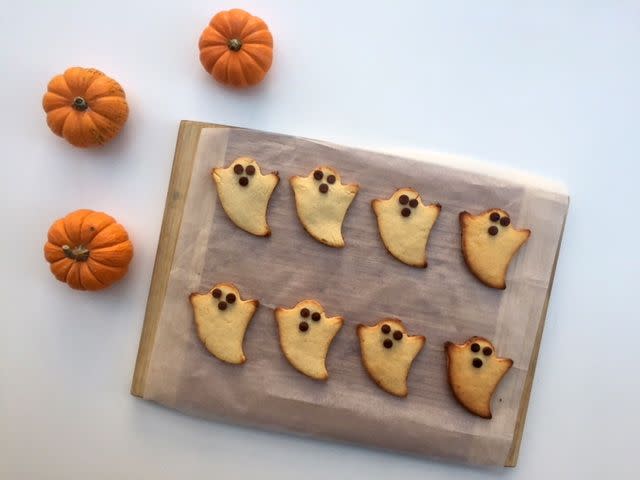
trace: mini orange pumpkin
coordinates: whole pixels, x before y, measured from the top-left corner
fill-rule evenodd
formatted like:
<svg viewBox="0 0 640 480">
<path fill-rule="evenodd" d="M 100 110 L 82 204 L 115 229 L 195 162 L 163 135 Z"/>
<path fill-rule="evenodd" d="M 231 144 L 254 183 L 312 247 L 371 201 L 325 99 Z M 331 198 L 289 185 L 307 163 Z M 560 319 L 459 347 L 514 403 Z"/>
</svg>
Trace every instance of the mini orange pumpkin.
<svg viewBox="0 0 640 480">
<path fill-rule="evenodd" d="M 119 133 L 128 117 L 128 108 L 124 91 L 119 83 L 97 70 L 73 67 L 66 70 L 64 74 L 55 76 L 49 83 L 47 91 L 43 98 L 43 107 L 47 115 L 47 123 L 55 134 L 63 137 L 71 144 L 78 147 L 90 147 L 99 146 L 109 141 Z"/>
<path fill-rule="evenodd" d="M 235 87 L 245 87 L 257 84 L 262 80 L 271 66 L 273 54 L 273 38 L 265 22 L 241 9 L 234 9 L 227 11 L 221 11 L 214 16 L 200 37 L 199 45 L 201 62 L 205 69 L 209 73 L 219 82 Z"/>
<path fill-rule="evenodd" d="M 72 288 L 80 290 L 100 290 L 121 279 L 127 272 L 128 266 L 133 254 L 133 247 L 126 230 L 111 217 L 105 213 L 82 209 L 73 212 L 53 223 L 48 232 L 48 240 L 44 247 L 45 258 L 50 264 L 51 271 L 58 280 L 65 282 Z"/>
</svg>

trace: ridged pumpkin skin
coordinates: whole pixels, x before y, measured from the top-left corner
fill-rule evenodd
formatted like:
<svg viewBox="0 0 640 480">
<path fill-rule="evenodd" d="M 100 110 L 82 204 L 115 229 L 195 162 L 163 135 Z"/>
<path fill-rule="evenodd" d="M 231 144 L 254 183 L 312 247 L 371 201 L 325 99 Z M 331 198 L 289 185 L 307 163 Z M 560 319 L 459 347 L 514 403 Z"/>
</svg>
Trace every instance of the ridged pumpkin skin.
<svg viewBox="0 0 640 480">
<path fill-rule="evenodd" d="M 133 255 L 133 246 L 124 227 L 116 222 L 114 218 L 104 213 L 84 209 L 72 212 L 65 217 L 54 222 L 48 232 L 48 240 L 44 247 L 44 254 L 52 272 L 57 279 L 68 284 L 71 288 L 81 290 L 99 290 L 107 287 L 119 280 L 127 273 L 129 263 Z"/>
<path fill-rule="evenodd" d="M 78 147 L 93 147 L 103 145 L 119 133 L 128 117 L 128 105 L 125 98 L 125 93 L 119 83 L 97 70 L 73 67 L 66 70 L 64 74 L 55 76 L 49 83 L 43 99 L 43 107 L 47 115 L 47 124 L 56 135 L 64 137 L 71 144 Z"/>
<path fill-rule="evenodd" d="M 273 52 L 273 39 L 265 22 L 241 9 L 233 9 L 228 11 L 222 11 L 216 14 L 202 33 L 199 43 L 200 55 L 200 60 L 205 70 L 221 83 L 240 88 L 254 85 L 262 81 L 272 64 Z"/>
</svg>

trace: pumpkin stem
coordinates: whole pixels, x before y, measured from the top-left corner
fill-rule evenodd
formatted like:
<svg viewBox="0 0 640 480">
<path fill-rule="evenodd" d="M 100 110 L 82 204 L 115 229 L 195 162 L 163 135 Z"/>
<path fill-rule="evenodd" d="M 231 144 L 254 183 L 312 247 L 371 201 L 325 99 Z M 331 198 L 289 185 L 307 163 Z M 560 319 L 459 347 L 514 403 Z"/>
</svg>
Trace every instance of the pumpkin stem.
<svg viewBox="0 0 640 480">
<path fill-rule="evenodd" d="M 236 38 L 234 38 L 229 40 L 227 44 L 229 49 L 236 52 L 240 50 L 243 44 L 241 40 Z"/>
<path fill-rule="evenodd" d="M 63 245 L 62 248 L 64 255 L 69 258 L 76 261 L 86 261 L 89 257 L 89 250 L 85 248 L 85 247 L 81 245 L 76 247 L 71 248 L 71 247 L 67 245 Z"/>
<path fill-rule="evenodd" d="M 88 105 L 85 99 L 79 96 L 74 98 L 73 105 L 72 103 L 73 108 L 79 111 L 83 111 L 87 109 Z"/>
</svg>

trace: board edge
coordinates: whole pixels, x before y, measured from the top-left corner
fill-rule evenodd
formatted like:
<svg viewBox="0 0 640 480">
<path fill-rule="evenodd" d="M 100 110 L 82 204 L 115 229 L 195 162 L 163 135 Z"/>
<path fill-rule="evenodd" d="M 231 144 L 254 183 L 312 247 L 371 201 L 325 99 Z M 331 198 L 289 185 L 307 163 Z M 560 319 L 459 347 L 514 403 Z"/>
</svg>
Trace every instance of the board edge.
<svg viewBox="0 0 640 480">
<path fill-rule="evenodd" d="M 559 240 L 551 273 L 548 293 L 543 308 L 529 364 L 528 372 L 522 394 L 512 442 L 510 449 L 505 460 L 504 467 L 516 467 L 519 455 L 525 425 L 527 412 L 535 373 L 540 346 L 544 329 L 548 307 L 552 291 L 556 269 L 563 238 L 570 201 L 569 196 L 567 196 L 567 207 L 561 228 Z"/>
<path fill-rule="evenodd" d="M 170 179 L 165 202 L 165 207 L 147 301 L 145 313 L 134 370 L 130 391 L 132 395 L 143 398 L 146 378 L 154 343 L 162 305 L 166 294 L 171 266 L 180 229 L 186 199 L 186 195 L 191 178 L 200 133 L 203 128 L 215 128 L 219 125 L 182 120 L 179 127 Z"/>
</svg>

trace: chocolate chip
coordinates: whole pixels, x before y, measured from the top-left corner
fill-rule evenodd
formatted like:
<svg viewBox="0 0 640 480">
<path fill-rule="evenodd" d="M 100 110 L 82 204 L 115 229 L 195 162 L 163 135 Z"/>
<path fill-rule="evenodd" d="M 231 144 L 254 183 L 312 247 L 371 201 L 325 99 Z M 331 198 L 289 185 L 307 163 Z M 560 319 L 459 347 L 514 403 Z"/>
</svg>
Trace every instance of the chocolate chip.
<svg viewBox="0 0 640 480">
<path fill-rule="evenodd" d="M 490 356 L 493 352 L 491 348 L 487 346 L 485 347 L 484 347 L 482 351 L 485 356 Z"/>
<path fill-rule="evenodd" d="M 234 167 L 234 172 L 238 175 L 242 174 L 244 170 L 243 166 L 239 164 L 236 164 Z"/>
<path fill-rule="evenodd" d="M 414 208 L 418 206 L 418 200 L 416 199 L 412 199 L 409 203 L 410 207 Z"/>
<path fill-rule="evenodd" d="M 494 236 L 498 234 L 498 228 L 495 226 L 490 226 L 488 229 L 488 231 L 489 235 Z"/>
<path fill-rule="evenodd" d="M 500 220 L 500 224 L 505 227 L 509 225 L 510 223 L 510 218 L 508 217 L 502 217 Z"/>
<path fill-rule="evenodd" d="M 323 172 L 320 170 L 316 170 L 313 175 L 316 180 L 322 180 L 323 176 Z"/>
<path fill-rule="evenodd" d="M 396 340 L 401 340 L 403 337 L 403 333 L 401 331 L 397 330 L 393 333 L 393 338 Z"/>
<path fill-rule="evenodd" d="M 245 170 L 247 175 L 251 176 L 254 175 L 256 170 L 254 166 L 252 165 L 248 165 Z"/>
<path fill-rule="evenodd" d="M 309 317 L 310 313 L 309 309 L 307 308 L 302 308 L 300 312 L 300 315 L 304 318 L 305 318 Z"/>
<path fill-rule="evenodd" d="M 220 297 L 222 293 L 220 289 L 216 288 L 212 290 L 212 296 L 215 298 L 220 298 Z"/>
<path fill-rule="evenodd" d="M 324 194 L 325 193 L 327 193 L 329 189 L 328 185 L 323 183 L 319 187 L 319 191 Z"/>
<path fill-rule="evenodd" d="M 307 331 L 309 328 L 309 326 L 307 322 L 303 321 L 302 320 L 299 324 L 299 330 L 303 332 Z"/>
<path fill-rule="evenodd" d="M 230 294 L 227 294 L 225 298 L 226 298 L 227 303 L 231 304 L 235 303 L 236 299 L 236 295 L 232 293 L 228 293 Z"/>
<path fill-rule="evenodd" d="M 481 359 L 477 358 L 474 358 L 472 362 L 472 364 L 475 368 L 479 368 L 482 367 L 483 363 Z"/>
<path fill-rule="evenodd" d="M 393 344 L 392 340 L 391 340 L 387 338 L 387 339 L 384 340 L 383 345 L 384 347 L 388 349 L 392 347 L 393 345 Z"/>
<path fill-rule="evenodd" d="M 500 219 L 500 214 L 497 212 L 492 212 L 489 217 L 491 221 L 496 222 L 498 222 Z"/>
<path fill-rule="evenodd" d="M 406 205 L 409 201 L 409 197 L 408 196 L 403 194 L 404 195 L 400 195 L 399 200 L 398 198 L 400 204 L 402 205 Z"/>
<path fill-rule="evenodd" d="M 327 182 L 330 184 L 334 184 L 336 180 L 336 177 L 333 175 L 329 175 L 327 178 Z"/>
<path fill-rule="evenodd" d="M 249 179 L 246 177 L 241 177 L 239 180 L 239 184 L 242 186 L 247 186 L 249 182 Z"/>
<path fill-rule="evenodd" d="M 218 309 L 221 310 L 225 310 L 227 307 L 227 303 L 223 301 L 222 301 L 218 303 Z"/>
<path fill-rule="evenodd" d="M 411 215 L 411 211 L 410 209 L 405 207 L 401 211 L 402 216 L 405 217 L 409 217 Z"/>
<path fill-rule="evenodd" d="M 381 328 L 381 329 L 384 334 L 388 334 L 391 330 L 391 327 L 387 324 L 383 324 Z"/>
<path fill-rule="evenodd" d="M 480 351 L 480 345 L 476 343 L 473 343 L 471 346 L 471 348 L 472 352 L 476 352 Z"/>
<path fill-rule="evenodd" d="M 320 313 L 316 312 L 314 312 L 311 316 L 312 320 L 315 321 L 319 321 L 321 317 Z"/>
</svg>

